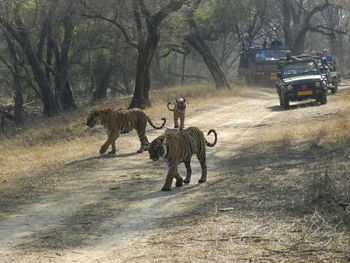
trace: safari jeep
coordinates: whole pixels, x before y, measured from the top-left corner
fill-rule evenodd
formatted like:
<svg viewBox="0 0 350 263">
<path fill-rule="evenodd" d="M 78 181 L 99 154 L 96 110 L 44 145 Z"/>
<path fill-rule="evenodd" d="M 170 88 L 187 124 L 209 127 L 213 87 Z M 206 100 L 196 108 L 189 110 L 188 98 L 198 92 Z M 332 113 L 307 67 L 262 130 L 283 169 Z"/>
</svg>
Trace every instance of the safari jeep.
<svg viewBox="0 0 350 263">
<path fill-rule="evenodd" d="M 323 76 L 325 81 L 326 81 L 328 89 L 330 90 L 332 94 L 336 93 L 338 89 L 338 87 L 341 81 L 341 78 L 339 73 L 335 71 L 336 66 L 329 66 L 325 60 L 321 57 L 314 57 L 313 59 L 315 60 L 318 66 L 320 71 Z"/>
<path fill-rule="evenodd" d="M 290 101 L 301 101 L 307 99 L 317 99 L 315 100 L 322 104 L 327 104 L 327 84 L 323 79 L 318 67 L 317 66 L 315 60 L 311 59 L 303 60 L 288 62 L 282 65 L 278 74 L 279 79 L 276 83 L 276 90 L 278 94 L 281 108 L 288 109 Z"/>
</svg>

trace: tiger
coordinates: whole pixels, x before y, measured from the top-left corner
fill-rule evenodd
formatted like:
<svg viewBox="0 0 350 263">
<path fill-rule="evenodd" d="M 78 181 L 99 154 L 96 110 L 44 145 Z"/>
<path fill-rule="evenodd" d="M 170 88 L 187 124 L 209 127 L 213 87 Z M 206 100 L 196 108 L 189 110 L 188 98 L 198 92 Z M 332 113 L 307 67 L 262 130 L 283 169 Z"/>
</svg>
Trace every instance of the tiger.
<svg viewBox="0 0 350 263">
<path fill-rule="evenodd" d="M 100 150 L 100 154 L 104 154 L 107 150 L 110 144 L 112 146 L 112 150 L 107 153 L 112 154 L 116 154 L 116 149 L 115 142 L 121 133 L 122 134 L 127 133 L 134 129 L 137 131 L 140 141 L 141 147 L 136 153 L 141 153 L 146 150 L 149 143 L 147 137 L 145 133 L 147 122 L 155 129 L 159 129 L 163 128 L 166 122 L 166 118 L 162 118 L 163 122 L 161 126 L 157 127 L 153 124 L 148 116 L 145 112 L 140 109 L 130 109 L 126 110 L 120 109 L 115 111 L 109 108 L 101 108 L 103 109 L 92 110 L 88 116 L 87 119 L 86 125 L 91 128 L 96 125 L 101 124 L 107 131 L 108 138 L 105 143 L 101 146 Z"/>
<path fill-rule="evenodd" d="M 192 155 L 196 154 L 201 166 L 202 174 L 198 183 L 205 183 L 207 179 L 206 150 L 206 146 L 213 147 L 217 144 L 217 134 L 215 130 L 212 129 L 206 134 L 209 135 L 214 132 L 215 138 L 214 143 L 209 143 L 205 138 L 203 133 L 198 127 L 190 127 L 184 130 L 174 133 L 170 133 L 162 134 L 151 142 L 148 147 L 149 156 L 151 160 L 156 161 L 162 158 L 167 162 L 168 172 L 162 191 L 170 191 L 171 189 L 173 178 L 175 177 L 177 187 L 190 183 L 192 170 L 190 164 Z M 187 173 L 184 181 L 178 173 L 177 166 L 184 161 Z"/>
<path fill-rule="evenodd" d="M 186 109 L 186 99 L 181 98 L 177 98 L 176 101 L 174 108 L 172 109 L 168 106 L 172 103 L 168 102 L 167 106 L 168 110 L 173 111 L 174 113 L 174 128 L 178 128 L 180 129 L 180 131 L 184 129 L 185 113 Z M 178 120 L 180 117 L 180 127 L 179 127 Z"/>
</svg>

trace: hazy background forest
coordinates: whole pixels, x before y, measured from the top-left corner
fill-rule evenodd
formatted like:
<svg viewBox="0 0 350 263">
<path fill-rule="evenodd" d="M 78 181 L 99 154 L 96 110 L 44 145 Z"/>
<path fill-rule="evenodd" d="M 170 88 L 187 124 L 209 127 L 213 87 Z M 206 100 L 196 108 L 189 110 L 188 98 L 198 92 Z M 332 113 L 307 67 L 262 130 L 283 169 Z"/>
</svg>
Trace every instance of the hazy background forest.
<svg viewBox="0 0 350 263">
<path fill-rule="evenodd" d="M 230 88 L 229 84 L 236 80 L 241 38 L 246 31 L 256 44 L 262 44 L 265 40 L 270 41 L 277 38 L 289 46 L 294 55 L 328 48 L 337 60 L 340 72 L 344 75 L 349 74 L 350 40 L 350 5 L 349 0 L 169 0 L 0 0 L 0 99 L 1 125 L 4 130 L 5 122 L 20 124 L 31 118 L 34 112 L 39 116 L 53 116 L 60 112 L 70 111 L 85 105 L 92 105 L 104 99 L 127 94 L 133 95 L 129 106 L 144 108 L 150 106 L 149 91 L 175 85 L 206 81 L 214 81 L 217 88 Z"/>
</svg>

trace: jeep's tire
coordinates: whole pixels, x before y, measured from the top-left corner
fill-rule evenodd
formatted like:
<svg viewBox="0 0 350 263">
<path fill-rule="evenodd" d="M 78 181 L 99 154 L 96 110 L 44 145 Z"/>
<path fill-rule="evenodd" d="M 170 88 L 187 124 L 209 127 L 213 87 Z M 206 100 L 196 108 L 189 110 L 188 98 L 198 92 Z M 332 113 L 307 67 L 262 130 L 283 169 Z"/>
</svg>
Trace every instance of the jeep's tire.
<svg viewBox="0 0 350 263">
<path fill-rule="evenodd" d="M 289 109 L 289 99 L 286 95 L 285 97 L 285 94 L 282 94 L 281 97 L 282 97 L 283 109 Z"/>
<path fill-rule="evenodd" d="M 334 94 L 338 91 L 338 84 L 335 84 L 333 88 L 331 88 L 331 93 Z"/>
<path fill-rule="evenodd" d="M 322 105 L 327 103 L 327 90 L 325 90 L 320 96 L 318 100 Z"/>
</svg>

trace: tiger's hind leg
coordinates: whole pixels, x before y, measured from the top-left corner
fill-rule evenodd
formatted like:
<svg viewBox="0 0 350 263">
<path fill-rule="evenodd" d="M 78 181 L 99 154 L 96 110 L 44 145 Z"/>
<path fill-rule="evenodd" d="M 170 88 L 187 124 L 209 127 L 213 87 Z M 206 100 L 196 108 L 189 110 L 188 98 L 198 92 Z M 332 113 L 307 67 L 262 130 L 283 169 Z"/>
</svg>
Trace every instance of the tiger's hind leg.
<svg viewBox="0 0 350 263">
<path fill-rule="evenodd" d="M 205 183 L 207 180 L 207 173 L 206 156 L 204 151 L 204 154 L 201 156 L 200 157 L 197 153 L 197 156 L 201 166 L 202 174 L 200 180 L 199 179 L 198 183 Z"/>
<path fill-rule="evenodd" d="M 147 147 L 149 143 L 148 140 L 147 136 L 145 134 L 145 129 L 138 131 L 138 134 L 141 145 L 140 149 L 136 152 L 139 153 L 141 153 L 146 150 L 147 150 Z"/>
<path fill-rule="evenodd" d="M 190 162 L 191 160 L 187 161 L 184 162 L 186 169 L 187 173 L 186 174 L 186 178 L 185 176 L 184 182 L 185 184 L 189 184 L 191 180 L 191 174 L 192 172 Z"/>
<path fill-rule="evenodd" d="M 114 136 L 112 140 L 111 141 L 112 150 L 107 153 L 109 154 L 115 154 L 116 152 L 116 147 L 115 143 L 118 137 L 119 137 L 119 133 L 118 135 Z"/>
<path fill-rule="evenodd" d="M 183 186 L 183 180 L 181 176 L 179 174 L 177 170 L 176 173 L 176 177 L 175 175 L 176 183 L 176 187 L 180 187 Z"/>
</svg>

